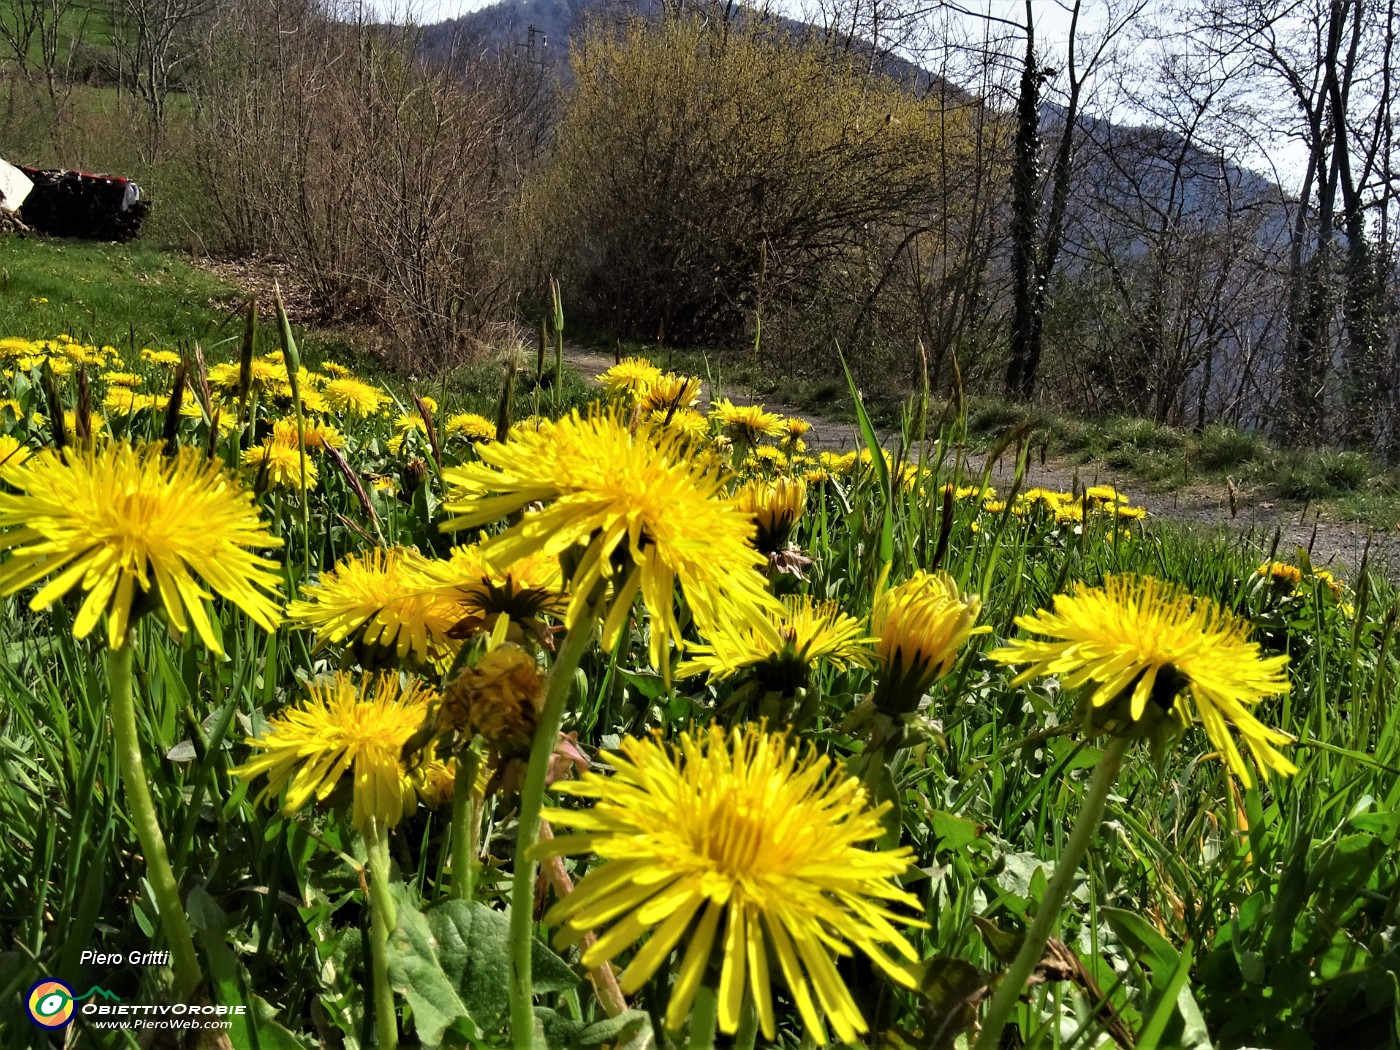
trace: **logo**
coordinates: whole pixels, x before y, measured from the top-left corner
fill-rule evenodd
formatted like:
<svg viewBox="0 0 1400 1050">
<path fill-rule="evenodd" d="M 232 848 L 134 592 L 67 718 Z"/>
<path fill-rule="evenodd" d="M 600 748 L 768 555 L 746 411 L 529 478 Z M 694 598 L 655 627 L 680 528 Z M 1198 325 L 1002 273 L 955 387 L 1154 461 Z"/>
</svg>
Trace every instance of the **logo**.
<svg viewBox="0 0 1400 1050">
<path fill-rule="evenodd" d="M 71 1023 L 75 1012 L 73 990 L 63 982 L 52 979 L 44 979 L 32 986 L 29 992 L 26 1005 L 30 1017 L 35 1025 L 46 1028 L 62 1028 Z"/>
<path fill-rule="evenodd" d="M 98 986 L 94 986 L 81 996 L 75 996 L 71 988 L 65 983 L 56 979 L 46 978 L 31 987 L 25 1004 L 31 1020 L 37 1026 L 55 1029 L 62 1028 L 71 1023 L 75 1013 L 75 1004 L 96 994 L 109 1000 L 119 1000 L 118 996 Z"/>
</svg>

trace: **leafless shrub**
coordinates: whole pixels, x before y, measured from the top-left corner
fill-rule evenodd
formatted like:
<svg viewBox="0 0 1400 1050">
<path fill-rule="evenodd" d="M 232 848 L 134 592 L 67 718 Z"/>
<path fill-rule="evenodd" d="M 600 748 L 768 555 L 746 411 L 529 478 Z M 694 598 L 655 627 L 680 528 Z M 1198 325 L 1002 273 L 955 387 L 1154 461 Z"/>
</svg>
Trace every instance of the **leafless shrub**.
<svg viewBox="0 0 1400 1050">
<path fill-rule="evenodd" d="M 210 39 L 204 74 L 196 90 L 196 119 L 206 145 L 200 162 L 210 208 L 215 248 L 231 252 L 271 252 L 288 256 L 310 282 L 328 319 L 374 321 L 389 330 L 388 362 L 407 371 L 429 371 L 466 362 L 478 353 L 474 339 L 484 324 L 506 312 L 514 297 L 500 248 L 500 221 L 520 181 L 533 116 L 508 68 L 478 68 L 455 73 L 426 66 L 414 58 L 414 36 L 409 30 L 338 19 L 315 0 L 263 0 L 226 8 Z"/>
</svg>

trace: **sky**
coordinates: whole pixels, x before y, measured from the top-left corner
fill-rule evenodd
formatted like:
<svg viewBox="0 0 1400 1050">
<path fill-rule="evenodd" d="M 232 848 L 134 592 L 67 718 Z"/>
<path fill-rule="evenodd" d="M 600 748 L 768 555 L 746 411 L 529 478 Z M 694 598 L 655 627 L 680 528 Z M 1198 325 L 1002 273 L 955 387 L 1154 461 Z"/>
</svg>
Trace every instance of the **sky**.
<svg viewBox="0 0 1400 1050">
<path fill-rule="evenodd" d="M 431 24 L 459 17 L 488 5 L 488 0 L 412 0 L 408 2 L 401 0 L 367 0 L 366 6 L 375 12 L 378 17 L 393 21 L 413 21 L 420 24 Z M 405 11 L 409 12 L 411 18 L 404 18 Z"/>
</svg>

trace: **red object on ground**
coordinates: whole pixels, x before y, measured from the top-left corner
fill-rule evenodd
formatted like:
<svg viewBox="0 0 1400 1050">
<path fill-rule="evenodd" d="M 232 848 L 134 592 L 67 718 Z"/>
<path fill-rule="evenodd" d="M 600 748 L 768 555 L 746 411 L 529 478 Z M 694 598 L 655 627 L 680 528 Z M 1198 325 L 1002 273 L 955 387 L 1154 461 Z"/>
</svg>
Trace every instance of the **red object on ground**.
<svg viewBox="0 0 1400 1050">
<path fill-rule="evenodd" d="M 32 180 L 34 186 L 20 210 L 20 219 L 31 228 L 50 235 L 100 240 L 127 241 L 136 238 L 151 204 L 143 199 L 139 187 L 131 179 L 73 171 L 51 170 L 20 166 L 20 170 Z"/>
</svg>

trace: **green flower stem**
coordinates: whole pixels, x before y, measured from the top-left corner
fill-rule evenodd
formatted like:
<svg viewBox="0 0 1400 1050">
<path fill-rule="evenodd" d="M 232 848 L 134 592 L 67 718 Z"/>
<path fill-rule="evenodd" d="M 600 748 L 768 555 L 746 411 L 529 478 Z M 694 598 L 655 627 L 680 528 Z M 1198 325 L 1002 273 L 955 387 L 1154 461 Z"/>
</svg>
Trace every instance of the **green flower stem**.
<svg viewBox="0 0 1400 1050">
<path fill-rule="evenodd" d="M 1108 795 L 1116 780 L 1124 754 L 1132 742 L 1128 737 L 1114 735 L 1109 742 L 1092 775 L 1071 835 L 1057 862 L 1045 894 L 1037 910 L 1036 917 L 1011 966 L 1002 977 L 984 1016 L 981 1032 L 973 1050 L 993 1050 L 1000 1044 L 1000 1036 L 1036 966 L 1043 957 L 1044 948 L 1055 927 L 1075 876 L 1101 823 Z"/>
<path fill-rule="evenodd" d="M 469 901 L 473 899 L 477 850 L 478 823 L 475 788 L 479 765 L 479 755 L 470 747 L 459 759 L 454 781 L 451 833 L 451 897 Z"/>
<path fill-rule="evenodd" d="M 718 1020 L 719 998 L 716 984 L 708 978 L 700 983 L 691 1006 L 690 1022 L 687 1037 L 686 1050 L 713 1050 Z"/>
<path fill-rule="evenodd" d="M 595 633 L 596 604 L 590 601 L 566 635 L 551 669 L 543 708 L 536 728 L 521 793 L 510 910 L 510 1010 L 513 1047 L 517 1050 L 530 1050 L 533 1046 L 534 1021 L 532 977 L 532 946 L 534 937 L 533 902 L 539 864 L 527 856 L 537 841 L 548 768 L 558 739 L 576 668 Z"/>
<path fill-rule="evenodd" d="M 299 386 L 300 356 L 285 309 L 279 285 L 274 286 L 276 306 L 283 339 L 284 358 L 292 394 L 292 402 L 297 429 L 297 445 L 299 453 L 300 480 L 299 497 L 301 509 L 303 559 L 302 576 L 311 572 L 310 539 L 309 496 L 307 489 L 307 454 L 305 446 L 304 419 Z"/>
<path fill-rule="evenodd" d="M 365 836 L 367 850 L 370 888 L 372 989 L 378 1050 L 393 1050 L 397 1047 L 398 1027 L 392 989 L 388 975 L 387 948 L 389 937 L 396 924 L 396 909 L 389 887 L 390 862 L 387 837 L 381 835 L 377 820 L 371 820 Z"/>
<path fill-rule="evenodd" d="M 148 785 L 136 723 L 132 682 L 135 637 L 129 633 L 120 649 L 106 651 L 105 659 L 114 740 L 126 802 L 146 862 L 147 876 L 159 913 L 160 921 L 168 941 L 177 992 L 186 995 L 193 992 L 201 981 L 201 973 L 188 923 Z"/>
</svg>

